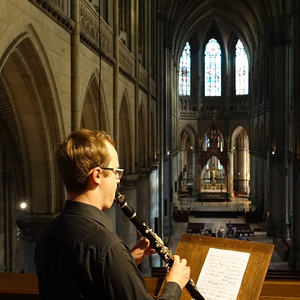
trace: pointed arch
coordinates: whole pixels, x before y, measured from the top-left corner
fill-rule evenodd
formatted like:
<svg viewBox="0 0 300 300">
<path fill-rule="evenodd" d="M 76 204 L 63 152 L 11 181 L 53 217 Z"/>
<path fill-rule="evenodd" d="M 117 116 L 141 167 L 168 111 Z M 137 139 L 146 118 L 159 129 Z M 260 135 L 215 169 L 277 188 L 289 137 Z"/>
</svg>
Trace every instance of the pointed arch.
<svg viewBox="0 0 300 300">
<path fill-rule="evenodd" d="M 126 88 L 121 99 L 119 114 L 119 124 L 123 124 L 119 128 L 119 136 L 118 140 L 119 142 L 118 146 L 119 158 L 120 166 L 125 169 L 126 174 L 131 174 L 133 171 L 133 153 L 132 149 L 133 145 L 132 140 L 132 127 L 129 108 L 129 99 L 128 94 Z"/>
<path fill-rule="evenodd" d="M 231 135 L 230 144 L 230 150 L 231 148 L 232 150 L 235 145 L 237 140 L 239 142 L 241 146 L 246 147 L 248 146 L 249 148 L 249 141 L 248 134 L 246 130 L 243 126 L 239 125 L 233 131 Z"/>
<path fill-rule="evenodd" d="M 222 96 L 222 51 L 219 42 L 214 38 L 210 38 L 206 44 L 204 52 L 204 78 L 205 82 L 204 85 L 205 89 L 204 96 Z"/>
<path fill-rule="evenodd" d="M 180 138 L 180 146 L 179 165 L 180 191 L 185 191 L 185 189 L 194 189 L 191 187 L 195 187 L 196 183 L 195 181 L 196 163 L 194 155 L 195 147 L 195 132 L 192 127 L 188 125 L 181 131 Z"/>
<path fill-rule="evenodd" d="M 182 131 L 180 135 L 180 139 L 181 149 L 185 149 L 187 145 L 191 145 L 189 146 L 194 148 L 192 149 L 195 149 L 196 143 L 195 144 L 196 136 L 195 131 L 192 127 L 188 125 Z"/>
<path fill-rule="evenodd" d="M 207 128 L 204 133 L 200 140 L 200 148 L 204 151 L 206 151 L 214 146 L 214 150 L 215 152 L 218 148 L 220 152 L 223 152 L 225 147 L 225 141 L 224 134 L 221 129 L 218 128 L 213 124 Z M 212 144 L 215 143 L 214 145 Z"/>
<path fill-rule="evenodd" d="M 83 104 L 82 113 L 81 127 L 92 129 L 98 129 L 103 130 L 109 132 L 110 130 L 107 115 L 108 117 L 105 95 L 101 81 L 99 86 L 99 79 L 96 72 L 92 74 L 87 86 Z M 100 100 L 99 97 L 99 91 L 100 93 Z"/>
<path fill-rule="evenodd" d="M 220 129 L 215 126 L 215 124 L 211 124 L 203 134 L 202 138 L 200 139 L 201 145 L 200 144 L 201 154 L 201 161 L 200 163 L 201 167 L 201 171 L 207 163 L 211 158 L 213 156 L 214 156 L 221 161 L 220 162 L 226 171 L 227 169 L 227 156 L 226 145 L 225 141 L 224 134 Z"/>
<path fill-rule="evenodd" d="M 243 43 L 240 39 L 236 42 L 235 51 L 235 94 L 238 95 L 247 95 L 249 92 L 249 63 L 246 51 Z"/>
<path fill-rule="evenodd" d="M 0 234 L 5 240 L 10 251 L 5 251 L 4 257 L 8 270 L 20 271 L 25 266 L 18 266 L 15 256 L 18 249 L 16 224 L 20 215 L 17 205 L 22 201 L 26 201 L 29 207 L 27 211 L 32 214 L 50 214 L 61 209 L 63 198 L 63 189 L 54 167 L 53 158 L 53 149 L 64 134 L 62 116 L 58 95 L 54 78 L 45 50 L 32 26 L 27 26 L 23 32 L 12 40 L 0 59 L 0 151 L 1 155 L 0 168 L 5 176 L 0 188 L 1 197 L 0 202 L 8 207 L 4 216 L 0 216 L 4 220 L 7 231 Z M 19 228 L 24 223 L 18 223 Z"/>
<path fill-rule="evenodd" d="M 12 117 L 15 121 L 17 132 L 20 142 L 20 152 L 22 153 L 18 173 L 23 168 L 24 177 L 23 184 L 23 189 L 24 197 L 30 200 L 30 211 L 33 213 L 40 213 L 53 212 L 61 205 L 56 194 L 62 192 L 62 187 L 57 184 L 58 180 L 54 167 L 52 156 L 52 152 L 54 147 L 64 134 L 63 129 L 62 116 L 53 74 L 45 51 L 33 27 L 34 26 L 27 26 L 26 31 L 17 36 L 7 48 L 0 60 L 1 79 L 8 96 L 7 97 L 13 113 Z"/>
<path fill-rule="evenodd" d="M 202 66 L 203 74 L 203 85 L 204 91 L 203 93 L 205 97 L 218 97 L 222 96 L 224 82 L 223 78 L 225 78 L 224 73 L 226 63 L 224 46 L 221 34 L 217 23 L 214 19 L 209 26 L 207 31 L 202 54 L 203 68 Z"/>
</svg>

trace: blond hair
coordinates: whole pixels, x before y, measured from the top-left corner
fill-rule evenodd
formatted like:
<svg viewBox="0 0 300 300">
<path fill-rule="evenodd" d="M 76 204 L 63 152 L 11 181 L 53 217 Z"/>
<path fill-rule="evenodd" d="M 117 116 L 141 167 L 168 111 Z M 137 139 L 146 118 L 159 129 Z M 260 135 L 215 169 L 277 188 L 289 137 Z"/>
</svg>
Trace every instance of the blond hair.
<svg viewBox="0 0 300 300">
<path fill-rule="evenodd" d="M 115 145 L 110 135 L 103 131 L 83 129 L 81 129 L 70 134 L 67 139 L 58 145 L 55 151 L 55 160 L 60 174 L 66 188 L 67 192 L 75 192 L 84 191 L 88 186 L 88 178 L 90 170 L 98 166 L 106 167 L 109 163 L 111 159 L 106 142 L 108 142 L 114 146 Z"/>
</svg>

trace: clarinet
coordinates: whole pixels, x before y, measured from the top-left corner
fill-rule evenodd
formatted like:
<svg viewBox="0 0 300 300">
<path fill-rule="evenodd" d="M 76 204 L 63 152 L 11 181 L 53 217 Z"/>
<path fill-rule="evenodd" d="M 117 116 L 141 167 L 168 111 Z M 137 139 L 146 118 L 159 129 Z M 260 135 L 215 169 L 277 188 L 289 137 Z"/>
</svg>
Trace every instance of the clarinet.
<svg viewBox="0 0 300 300">
<path fill-rule="evenodd" d="M 163 261 L 167 264 L 168 267 L 171 267 L 173 263 L 173 256 L 171 252 L 164 244 L 160 237 L 152 231 L 152 229 L 148 227 L 145 223 L 141 223 L 136 217 L 136 213 L 133 208 L 129 205 L 125 199 L 125 196 L 117 192 L 115 199 L 117 203 L 121 208 L 123 212 L 130 220 L 136 227 L 139 232 L 150 241 L 150 245 L 154 248 Z M 205 300 L 203 296 L 200 293 L 192 279 L 189 280 L 185 287 L 191 295 L 193 299 L 200 300 Z"/>
</svg>

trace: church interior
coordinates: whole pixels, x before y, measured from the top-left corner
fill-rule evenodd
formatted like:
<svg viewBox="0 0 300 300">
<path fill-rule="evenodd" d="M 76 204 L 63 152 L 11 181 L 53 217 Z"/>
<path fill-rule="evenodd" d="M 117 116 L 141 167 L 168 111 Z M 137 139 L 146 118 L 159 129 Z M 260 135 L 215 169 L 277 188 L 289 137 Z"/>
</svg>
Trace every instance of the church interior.
<svg viewBox="0 0 300 300">
<path fill-rule="evenodd" d="M 41 230 L 58 215 L 64 204 L 66 194 L 54 163 L 53 154 L 56 145 L 71 132 L 81 128 L 105 130 L 113 137 L 119 155 L 120 167 L 125 169 L 121 184 L 121 192 L 136 210 L 138 216 L 148 224 L 174 251 L 182 233 L 273 243 L 274 251 L 270 267 L 280 277 L 288 273 L 300 279 L 300 93 L 299 85 L 300 73 L 300 2 L 295 0 L 25 0 L 2 0 L 0 4 L 0 163 L 2 174 L 0 182 L 0 273 L 34 273 L 34 249 Z M 137 231 L 116 205 L 106 212 L 113 221 L 114 229 L 130 247 L 137 241 Z M 154 255 L 140 268 L 146 276 L 161 266 L 161 261 Z"/>
</svg>

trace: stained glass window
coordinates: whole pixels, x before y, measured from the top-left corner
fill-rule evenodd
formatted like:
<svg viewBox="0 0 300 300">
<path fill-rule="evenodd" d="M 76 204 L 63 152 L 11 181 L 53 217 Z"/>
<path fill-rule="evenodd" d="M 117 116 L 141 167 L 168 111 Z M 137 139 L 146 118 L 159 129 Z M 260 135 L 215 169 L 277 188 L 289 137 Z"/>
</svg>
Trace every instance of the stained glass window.
<svg viewBox="0 0 300 300">
<path fill-rule="evenodd" d="M 179 95 L 185 96 L 189 96 L 190 95 L 191 85 L 191 51 L 189 43 L 187 42 L 182 52 L 181 59 L 180 57 L 179 72 Z"/>
<path fill-rule="evenodd" d="M 236 95 L 244 95 L 248 94 L 249 71 L 248 59 L 242 42 L 240 41 L 242 40 L 238 40 L 236 45 L 235 58 L 235 83 Z"/>
<path fill-rule="evenodd" d="M 205 147 L 206 149 L 210 147 L 210 140 L 206 134 L 205 139 Z"/>
<path fill-rule="evenodd" d="M 216 39 L 212 38 L 213 39 L 210 39 L 206 45 L 204 54 L 205 56 L 205 96 L 221 96 L 221 55 L 222 55 L 220 46 Z"/>
<path fill-rule="evenodd" d="M 222 170 L 223 168 L 223 167 L 219 159 L 218 160 L 218 170 Z"/>
</svg>

